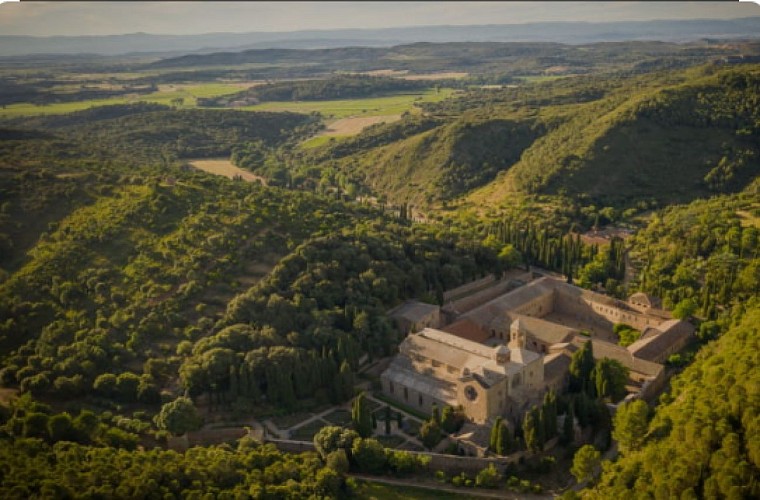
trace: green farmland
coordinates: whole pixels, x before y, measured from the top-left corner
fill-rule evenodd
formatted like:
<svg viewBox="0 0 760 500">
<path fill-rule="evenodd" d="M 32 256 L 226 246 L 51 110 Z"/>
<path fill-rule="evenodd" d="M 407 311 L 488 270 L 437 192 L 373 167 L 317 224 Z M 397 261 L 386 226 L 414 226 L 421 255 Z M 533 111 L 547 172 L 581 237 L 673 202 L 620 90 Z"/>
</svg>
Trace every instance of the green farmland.
<svg viewBox="0 0 760 500">
<path fill-rule="evenodd" d="M 208 83 L 210 84 L 165 86 L 161 90 L 149 94 L 125 96 L 42 105 L 23 103 L 8 105 L 0 109 L 0 117 L 13 118 L 11 117 L 69 113 L 94 107 L 119 104 L 127 104 L 141 102 L 149 102 L 167 105 L 171 105 L 174 99 L 184 99 L 183 107 L 195 107 L 197 97 L 214 97 L 239 92 L 242 87 L 238 84 Z"/>
<path fill-rule="evenodd" d="M 434 90 L 415 93 L 406 93 L 383 97 L 358 99 L 316 101 L 302 101 L 290 102 L 274 101 L 241 108 L 246 110 L 261 111 L 285 111 L 305 113 L 318 112 L 322 114 L 327 118 L 340 118 L 352 116 L 372 116 L 400 114 L 411 109 L 418 102 L 438 102 L 453 95 L 454 89 L 441 89 L 439 93 Z"/>
<path fill-rule="evenodd" d="M 23 103 L 8 105 L 0 110 L 0 117 L 12 118 L 14 117 L 69 113 L 99 106 L 147 102 L 170 105 L 174 99 L 184 99 L 182 108 L 196 107 L 196 99 L 200 97 L 215 97 L 238 92 L 242 89 L 239 84 L 212 83 L 199 85 L 178 85 L 174 88 L 169 87 L 150 94 L 126 96 L 42 105 Z M 339 118 L 351 116 L 370 116 L 400 114 L 411 109 L 416 102 L 437 102 L 445 99 L 453 93 L 453 89 L 441 89 L 439 93 L 433 90 L 417 93 L 408 93 L 376 98 L 322 101 L 282 102 L 269 102 L 237 109 L 256 111 L 287 111 L 304 113 L 317 112 L 322 113 L 326 117 Z"/>
</svg>

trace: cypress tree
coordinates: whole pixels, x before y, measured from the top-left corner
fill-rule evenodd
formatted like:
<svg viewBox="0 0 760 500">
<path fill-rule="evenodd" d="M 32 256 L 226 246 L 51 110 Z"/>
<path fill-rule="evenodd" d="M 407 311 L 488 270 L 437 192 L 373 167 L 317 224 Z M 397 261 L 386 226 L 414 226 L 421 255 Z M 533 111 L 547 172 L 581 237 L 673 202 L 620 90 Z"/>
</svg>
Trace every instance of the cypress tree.
<svg viewBox="0 0 760 500">
<path fill-rule="evenodd" d="M 247 398 L 251 396 L 250 386 L 249 384 L 250 380 L 249 376 L 247 363 L 243 362 L 239 369 L 239 374 L 238 378 L 239 382 L 239 392 L 240 396 Z"/>
<path fill-rule="evenodd" d="M 563 432 L 561 437 L 561 441 L 564 445 L 571 443 L 574 439 L 574 427 L 573 423 L 574 419 L 574 413 L 572 409 L 572 405 L 570 404 L 563 423 Z"/>
<path fill-rule="evenodd" d="M 557 403 L 556 396 L 553 390 L 551 390 L 545 394 L 543 406 L 544 406 L 545 424 L 545 435 L 547 440 L 553 438 L 557 433 Z"/>
<path fill-rule="evenodd" d="M 536 431 L 537 439 L 537 451 L 542 451 L 545 443 L 546 443 L 547 439 L 546 429 L 547 425 L 547 418 L 544 406 L 537 409 L 537 427 Z"/>
<path fill-rule="evenodd" d="M 538 424 L 536 421 L 536 416 L 533 410 L 526 412 L 523 424 L 523 432 L 526 448 L 531 451 L 534 451 L 538 449 L 538 443 L 537 428 Z"/>
<path fill-rule="evenodd" d="M 347 400 L 353 395 L 354 389 L 354 376 L 350 365 L 347 361 L 343 361 L 340 370 L 340 375 L 338 379 L 340 383 L 340 391 L 341 400 Z"/>
<path fill-rule="evenodd" d="M 372 424 L 371 417 L 368 405 L 367 406 L 364 391 L 355 398 L 352 408 L 352 421 L 354 428 L 361 437 L 368 438 L 372 433 Z"/>
<path fill-rule="evenodd" d="M 512 451 L 513 447 L 513 441 L 510 430 L 506 423 L 502 421 L 499 426 L 497 448 L 497 453 L 500 455 L 508 455 Z"/>
<path fill-rule="evenodd" d="M 235 400 L 239 396 L 238 373 L 238 369 L 234 365 L 230 365 L 229 370 L 229 385 L 228 392 L 231 400 Z"/>
<path fill-rule="evenodd" d="M 499 415 L 495 421 L 493 425 L 491 430 L 489 444 L 489 448 L 493 451 L 498 453 L 497 451 L 499 439 L 499 430 L 501 425 L 502 419 Z"/>
</svg>

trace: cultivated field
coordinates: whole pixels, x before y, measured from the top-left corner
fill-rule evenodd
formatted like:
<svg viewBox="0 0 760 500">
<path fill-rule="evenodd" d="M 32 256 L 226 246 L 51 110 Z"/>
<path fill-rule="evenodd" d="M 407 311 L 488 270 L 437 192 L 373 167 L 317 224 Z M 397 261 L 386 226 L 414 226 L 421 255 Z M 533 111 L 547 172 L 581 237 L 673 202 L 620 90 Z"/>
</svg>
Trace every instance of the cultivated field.
<svg viewBox="0 0 760 500">
<path fill-rule="evenodd" d="M 315 136 L 308 139 L 301 143 L 300 147 L 308 149 L 320 146 L 332 140 L 356 135 L 369 126 L 381 123 L 390 123 L 399 119 L 401 115 L 381 115 L 377 116 L 364 116 L 343 118 L 327 123 L 327 129 Z"/>
<path fill-rule="evenodd" d="M 0 117 L 9 117 L 69 113 L 99 106 L 134 103 L 139 102 L 152 102 L 171 106 L 173 99 L 183 98 L 182 108 L 196 107 L 196 97 L 212 97 L 236 93 L 259 82 L 242 82 L 240 83 L 212 83 L 200 84 L 166 85 L 160 86 L 158 91 L 148 94 L 135 94 L 102 99 L 97 99 L 42 105 L 23 103 L 8 105 L 0 109 Z"/>
<path fill-rule="evenodd" d="M 421 81 L 447 79 L 461 79 L 467 77 L 469 73 L 463 72 L 439 72 L 437 73 L 403 75 L 405 76 L 400 77 L 407 80 L 417 80 Z"/>
<path fill-rule="evenodd" d="M 422 92 L 398 94 L 390 96 L 373 98 L 318 101 L 279 101 L 267 102 L 251 106 L 243 107 L 238 109 L 257 111 L 287 111 L 303 113 L 318 112 L 322 114 L 327 118 L 343 118 L 353 116 L 367 117 L 372 116 L 384 116 L 400 114 L 412 110 L 415 104 L 419 102 L 435 102 L 443 100 L 453 95 L 454 89 L 440 89 L 440 91 L 430 90 Z"/>
<path fill-rule="evenodd" d="M 358 134 L 366 127 L 380 123 L 390 123 L 399 119 L 401 115 L 380 115 L 374 116 L 351 117 L 339 119 L 329 124 L 324 132 L 319 135 L 330 136 L 349 136 Z"/>
<path fill-rule="evenodd" d="M 238 174 L 243 180 L 251 182 L 257 181 L 266 184 L 265 180 L 259 176 L 235 166 L 227 158 L 216 158 L 214 159 L 204 159 L 190 160 L 189 164 L 194 168 L 205 171 L 212 174 L 221 175 L 230 178 L 234 178 Z"/>
</svg>

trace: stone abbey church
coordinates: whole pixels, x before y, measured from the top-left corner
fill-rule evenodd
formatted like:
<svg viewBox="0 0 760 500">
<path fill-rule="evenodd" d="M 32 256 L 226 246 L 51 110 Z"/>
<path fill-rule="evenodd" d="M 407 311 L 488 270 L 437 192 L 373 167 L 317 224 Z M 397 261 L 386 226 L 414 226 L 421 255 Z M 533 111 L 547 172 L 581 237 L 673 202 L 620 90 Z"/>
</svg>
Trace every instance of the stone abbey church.
<svg viewBox="0 0 760 500">
<path fill-rule="evenodd" d="M 576 287 L 551 277 L 530 275 L 528 284 L 493 281 L 491 285 L 463 299 L 447 303 L 443 308 L 414 301 L 405 303 L 389 313 L 408 335 L 400 345 L 398 354 L 381 377 L 383 392 L 403 404 L 430 413 L 434 403 L 439 407 L 461 405 L 474 423 L 486 423 L 499 415 L 515 422 L 551 388 L 560 393 L 567 387 L 571 355 L 586 342 L 592 342 L 595 359 L 609 358 L 617 360 L 630 370 L 629 393 L 644 397 L 660 388 L 664 378 L 664 363 L 668 356 L 683 348 L 693 337 L 694 329 L 690 323 L 671 319 L 669 313 L 660 309 L 657 300 L 645 294 L 638 293 L 623 301 Z M 624 323 L 642 331 L 640 339 L 626 348 L 616 345 L 612 326 L 617 323 Z"/>
</svg>

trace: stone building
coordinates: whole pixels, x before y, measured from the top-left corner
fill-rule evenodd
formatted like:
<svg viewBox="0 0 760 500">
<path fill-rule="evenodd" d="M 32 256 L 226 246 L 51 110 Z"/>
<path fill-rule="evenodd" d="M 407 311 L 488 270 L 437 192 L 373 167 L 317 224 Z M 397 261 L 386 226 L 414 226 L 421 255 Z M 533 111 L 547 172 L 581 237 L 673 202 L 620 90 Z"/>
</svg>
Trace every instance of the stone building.
<svg viewBox="0 0 760 500">
<path fill-rule="evenodd" d="M 666 321 L 655 327 L 651 327 L 645 330 L 639 339 L 627 347 L 634 357 L 658 363 L 663 363 L 667 361 L 668 357 L 684 348 L 694 337 L 694 329 L 692 325 L 686 321 L 674 319 Z"/>
<path fill-rule="evenodd" d="M 405 334 L 411 332 L 418 331 L 426 327 L 437 328 L 440 323 L 440 307 L 435 305 L 412 300 L 413 301 L 407 301 L 388 312 L 388 314 L 396 323 L 400 331 Z"/>
<path fill-rule="evenodd" d="M 436 315 L 428 304 L 408 303 L 392 311 L 392 316 L 418 332 L 410 335 L 400 344 L 399 353 L 381 377 L 383 390 L 389 397 L 428 413 L 435 402 L 439 407 L 462 405 L 468 417 L 476 423 L 484 423 L 498 416 L 517 420 L 550 389 L 560 392 L 566 388 L 571 357 L 585 342 L 592 342 L 595 359 L 611 358 L 618 361 L 630 370 L 629 389 L 633 392 L 656 389 L 662 385 L 664 374 L 662 362 L 692 339 L 694 329 L 689 323 L 671 319 L 668 313 L 659 309 L 657 299 L 637 293 L 627 302 L 582 289 L 553 278 L 541 277 L 523 286 L 494 297 L 486 290 L 479 290 L 476 295 L 489 298 L 482 304 L 452 318 Z M 617 323 L 625 323 L 644 332 L 642 337 L 626 349 L 616 344 L 612 326 Z"/>
<path fill-rule="evenodd" d="M 525 404 L 534 398 L 530 396 L 540 394 L 543 388 L 543 363 L 540 355 L 521 347 L 508 347 L 503 344 L 492 347 L 465 339 L 443 331 L 428 328 L 408 336 L 400 346 L 399 354 L 381 377 L 384 394 L 402 403 L 427 413 L 431 412 L 433 402 L 439 407 L 463 405 L 470 419 L 477 423 L 483 423 L 500 415 L 517 415 L 523 413 Z"/>
</svg>

